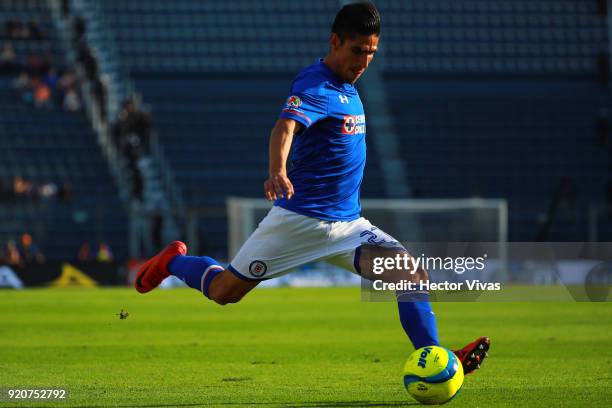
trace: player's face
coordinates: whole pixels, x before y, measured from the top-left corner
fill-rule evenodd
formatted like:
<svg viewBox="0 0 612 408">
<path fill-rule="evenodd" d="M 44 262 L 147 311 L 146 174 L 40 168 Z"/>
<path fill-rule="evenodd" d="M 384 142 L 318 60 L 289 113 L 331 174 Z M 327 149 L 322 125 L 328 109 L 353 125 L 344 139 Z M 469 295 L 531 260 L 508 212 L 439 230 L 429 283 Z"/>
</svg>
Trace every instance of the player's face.
<svg viewBox="0 0 612 408">
<path fill-rule="evenodd" d="M 346 38 L 343 42 L 334 34 L 332 34 L 332 48 L 336 56 L 338 63 L 338 73 L 345 82 L 354 83 L 365 71 L 373 59 L 377 49 L 379 38 L 377 35 L 363 36 L 365 35 L 357 35 L 354 39 Z"/>
</svg>

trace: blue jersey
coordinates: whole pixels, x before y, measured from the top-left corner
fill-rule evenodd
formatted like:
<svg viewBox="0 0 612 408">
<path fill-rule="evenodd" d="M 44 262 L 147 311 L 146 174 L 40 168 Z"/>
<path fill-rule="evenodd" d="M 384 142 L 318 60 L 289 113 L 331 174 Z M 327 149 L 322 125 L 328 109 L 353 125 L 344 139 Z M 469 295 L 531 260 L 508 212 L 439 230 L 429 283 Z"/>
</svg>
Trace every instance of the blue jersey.
<svg viewBox="0 0 612 408">
<path fill-rule="evenodd" d="M 366 159 L 366 127 L 363 106 L 357 91 L 353 85 L 344 82 L 321 61 L 302 70 L 295 79 L 292 85 L 290 94 L 279 117 L 292 119 L 302 124 L 303 128 L 294 138 L 291 161 L 293 166 L 289 171 L 288 176 L 294 187 L 295 195 L 289 200 L 283 198 L 276 200 L 275 205 L 306 216 L 329 221 L 350 221 L 359 218 L 361 209 L 359 201 L 359 196 Z"/>
</svg>

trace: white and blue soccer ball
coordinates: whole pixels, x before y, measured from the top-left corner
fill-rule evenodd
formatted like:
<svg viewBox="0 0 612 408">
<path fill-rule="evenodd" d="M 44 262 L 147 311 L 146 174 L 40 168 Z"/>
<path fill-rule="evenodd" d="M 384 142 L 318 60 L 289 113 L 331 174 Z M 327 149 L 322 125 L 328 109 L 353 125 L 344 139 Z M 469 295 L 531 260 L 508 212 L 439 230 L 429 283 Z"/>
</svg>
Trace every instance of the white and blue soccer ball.
<svg viewBox="0 0 612 408">
<path fill-rule="evenodd" d="M 404 366 L 404 385 L 407 391 L 418 401 L 424 404 L 443 404 L 451 400 L 460 391 L 464 378 L 464 374 L 462 364 L 453 352 L 445 348 L 437 346 L 427 346 L 415 350 L 409 357 Z"/>
</svg>

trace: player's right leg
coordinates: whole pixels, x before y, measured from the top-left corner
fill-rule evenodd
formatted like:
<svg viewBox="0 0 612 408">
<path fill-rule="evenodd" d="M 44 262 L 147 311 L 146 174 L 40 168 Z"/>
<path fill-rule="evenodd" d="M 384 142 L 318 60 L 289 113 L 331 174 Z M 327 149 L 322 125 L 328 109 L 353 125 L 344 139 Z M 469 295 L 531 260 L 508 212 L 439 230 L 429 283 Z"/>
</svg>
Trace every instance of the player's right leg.
<svg viewBox="0 0 612 408">
<path fill-rule="evenodd" d="M 187 256 L 187 247 L 183 242 L 175 241 L 164 248 L 161 252 L 144 263 L 138 270 L 135 282 L 135 288 L 141 293 L 145 293 L 154 289 L 166 278 L 171 275 L 175 275 L 181 279 L 189 286 L 199 291 L 212 300 L 222 305 L 229 303 L 236 303 L 258 284 L 258 281 L 248 281 L 238 278 L 231 272 L 223 267 L 213 259 L 208 257 L 201 257 Z"/>
<path fill-rule="evenodd" d="M 321 258 L 325 253 L 327 236 L 331 223 L 309 218 L 278 207 L 273 207 L 257 228 L 240 249 L 227 269 L 214 259 L 205 257 L 186 256 L 186 245 L 178 240 L 174 242 L 148 261 L 139 269 L 135 283 L 136 288 L 140 293 L 145 293 L 155 288 L 167 277 L 172 274 L 178 277 L 191 287 L 199 291 L 209 298 L 222 305 L 237 302 L 261 281 L 279 276 L 302 264 Z"/>
</svg>

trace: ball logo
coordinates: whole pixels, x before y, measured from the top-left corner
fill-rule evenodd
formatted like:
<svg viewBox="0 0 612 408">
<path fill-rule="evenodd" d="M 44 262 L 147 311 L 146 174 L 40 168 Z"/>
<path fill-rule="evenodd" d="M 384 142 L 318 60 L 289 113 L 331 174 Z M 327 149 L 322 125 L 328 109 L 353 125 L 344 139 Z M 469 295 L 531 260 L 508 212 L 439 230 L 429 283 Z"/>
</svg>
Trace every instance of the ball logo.
<svg viewBox="0 0 612 408">
<path fill-rule="evenodd" d="M 287 101 L 287 105 L 294 108 L 298 108 L 302 103 L 301 99 L 297 96 L 290 96 Z"/>
<path fill-rule="evenodd" d="M 430 347 L 425 347 L 423 351 L 421 353 L 419 358 L 418 365 L 419 367 L 424 368 L 426 367 L 426 360 L 427 356 L 431 353 L 432 348 Z"/>
<path fill-rule="evenodd" d="M 252 262 L 249 266 L 249 272 L 252 276 L 257 277 L 261 277 L 265 274 L 267 270 L 267 266 L 264 262 L 257 260 Z"/>
</svg>

